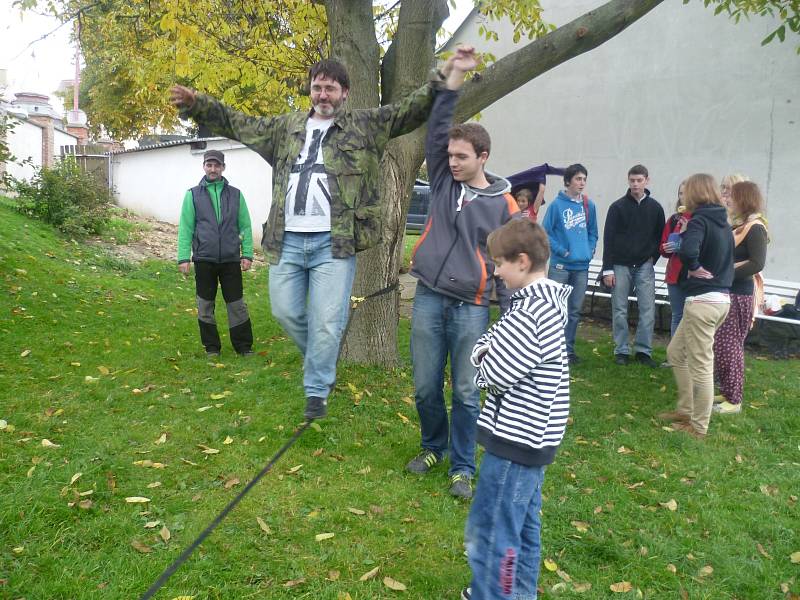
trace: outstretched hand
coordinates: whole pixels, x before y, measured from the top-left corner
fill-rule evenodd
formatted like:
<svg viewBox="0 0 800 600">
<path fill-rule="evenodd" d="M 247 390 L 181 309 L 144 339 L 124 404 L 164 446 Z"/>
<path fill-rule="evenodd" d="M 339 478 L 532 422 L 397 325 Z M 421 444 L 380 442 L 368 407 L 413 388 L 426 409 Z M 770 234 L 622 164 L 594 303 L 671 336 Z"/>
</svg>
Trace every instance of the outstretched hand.
<svg viewBox="0 0 800 600">
<path fill-rule="evenodd" d="M 477 55 L 473 46 L 468 46 L 460 45 L 452 55 L 448 59 L 445 65 L 444 72 L 447 74 L 455 70 L 465 73 L 476 68 L 481 63 Z"/>
<path fill-rule="evenodd" d="M 171 104 L 180 109 L 185 108 L 189 108 L 194 104 L 195 100 L 196 92 L 189 88 L 179 85 L 174 85 L 170 90 L 170 100 Z"/>
</svg>

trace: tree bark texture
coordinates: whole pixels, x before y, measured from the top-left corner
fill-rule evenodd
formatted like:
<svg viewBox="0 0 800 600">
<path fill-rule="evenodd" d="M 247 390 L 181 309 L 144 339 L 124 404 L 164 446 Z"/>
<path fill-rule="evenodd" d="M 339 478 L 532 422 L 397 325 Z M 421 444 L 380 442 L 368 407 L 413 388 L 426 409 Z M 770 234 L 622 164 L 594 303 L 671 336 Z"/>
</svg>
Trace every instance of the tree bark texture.
<svg viewBox="0 0 800 600">
<path fill-rule="evenodd" d="M 357 72 L 372 61 L 362 59 L 378 50 L 372 20 L 367 28 L 364 15 L 368 3 L 357 0 L 326 0 L 333 52 L 348 64 L 353 91 L 362 86 L 377 90 L 375 79 L 381 71 L 384 95 L 380 101 L 386 103 L 396 100 L 422 83 L 432 63 L 436 31 L 447 14 L 446 0 L 404 0 L 401 7 L 398 31 L 380 71 L 376 62 L 371 73 Z M 551 69 L 608 41 L 659 5 L 664 0 L 611 0 L 605 4 L 502 58 L 465 84 L 456 112 L 456 122 L 464 121 L 514 90 Z M 384 244 L 358 255 L 358 265 L 353 295 L 362 298 L 397 281 L 402 254 L 405 223 L 413 181 L 424 156 L 424 127 L 416 131 L 390 143 L 383 158 L 381 193 L 384 203 Z M 399 291 L 393 292 L 364 302 L 355 310 L 343 353 L 343 359 L 360 363 L 392 366 L 397 364 L 397 326 L 399 319 Z M 359 91 L 353 106 L 378 106 L 377 98 Z M 352 21 L 355 7 L 358 18 Z M 355 31 L 363 27 L 369 31 Z"/>
</svg>

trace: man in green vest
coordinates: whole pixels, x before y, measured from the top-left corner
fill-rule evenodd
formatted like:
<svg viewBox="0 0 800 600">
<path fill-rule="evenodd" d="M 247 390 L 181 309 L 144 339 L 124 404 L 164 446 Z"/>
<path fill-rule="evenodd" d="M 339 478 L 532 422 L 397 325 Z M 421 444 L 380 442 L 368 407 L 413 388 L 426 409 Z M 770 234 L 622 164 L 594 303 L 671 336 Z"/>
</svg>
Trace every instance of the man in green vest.
<svg viewBox="0 0 800 600">
<path fill-rule="evenodd" d="M 218 150 L 208 150 L 203 157 L 204 176 L 198 185 L 188 190 L 184 198 L 178 233 L 178 268 L 185 276 L 190 272 L 192 261 L 195 265 L 195 278 L 200 336 L 208 357 L 215 358 L 220 355 L 221 345 L 214 314 L 217 288 L 221 287 L 227 310 L 231 344 L 239 355 L 251 357 L 253 340 L 252 328 L 247 308 L 243 298 L 242 272 L 250 269 L 253 258 L 253 248 L 250 215 L 242 193 L 231 185 L 222 174 L 225 169 L 224 154 Z"/>
</svg>

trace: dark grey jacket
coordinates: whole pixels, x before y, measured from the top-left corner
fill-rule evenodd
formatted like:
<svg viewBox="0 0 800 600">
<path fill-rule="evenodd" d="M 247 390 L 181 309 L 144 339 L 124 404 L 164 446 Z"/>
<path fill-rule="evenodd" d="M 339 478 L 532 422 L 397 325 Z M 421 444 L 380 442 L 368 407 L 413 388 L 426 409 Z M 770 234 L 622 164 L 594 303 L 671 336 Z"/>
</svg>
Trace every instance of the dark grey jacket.
<svg viewBox="0 0 800 600">
<path fill-rule="evenodd" d="M 227 180 L 223 178 L 224 185 L 220 197 L 220 208 L 221 222 L 218 223 L 213 205 L 207 188 L 207 183 L 204 177 L 199 184 L 191 189 L 195 214 L 195 228 L 192 243 L 192 256 L 194 261 L 212 262 L 217 263 L 239 262 L 241 257 L 240 251 L 241 245 L 239 228 L 240 190 L 228 184 Z"/>
<path fill-rule="evenodd" d="M 510 186 L 507 180 L 487 173 L 490 186 L 485 189 L 471 188 L 455 180 L 449 169 L 448 136 L 458 95 L 456 91 L 443 90 L 436 97 L 430 117 L 426 142 L 426 158 L 431 187 L 431 200 L 428 218 L 413 253 L 411 274 L 426 286 L 437 292 L 475 305 L 488 306 L 492 290 L 496 287 L 501 307 L 507 307 L 510 293 L 498 278 L 495 282 L 493 263 L 487 254 L 486 243 L 489 233 L 503 225 L 519 210 L 513 197 L 509 194 Z"/>
</svg>

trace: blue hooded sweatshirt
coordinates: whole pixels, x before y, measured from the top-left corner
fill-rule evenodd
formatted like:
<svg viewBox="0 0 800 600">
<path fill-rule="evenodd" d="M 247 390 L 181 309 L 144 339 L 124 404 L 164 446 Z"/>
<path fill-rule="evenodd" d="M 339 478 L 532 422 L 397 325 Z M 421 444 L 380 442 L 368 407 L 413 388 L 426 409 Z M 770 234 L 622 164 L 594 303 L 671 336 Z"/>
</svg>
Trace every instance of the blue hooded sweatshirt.
<svg viewBox="0 0 800 600">
<path fill-rule="evenodd" d="M 588 206 L 588 227 L 584 206 L 584 196 L 577 199 L 570 198 L 565 192 L 561 191 L 548 209 L 542 224 L 548 235 L 551 249 L 550 267 L 553 268 L 574 271 L 588 270 L 590 262 L 594 254 L 598 239 L 597 216 L 596 206 L 591 200 L 587 200 Z"/>
</svg>

